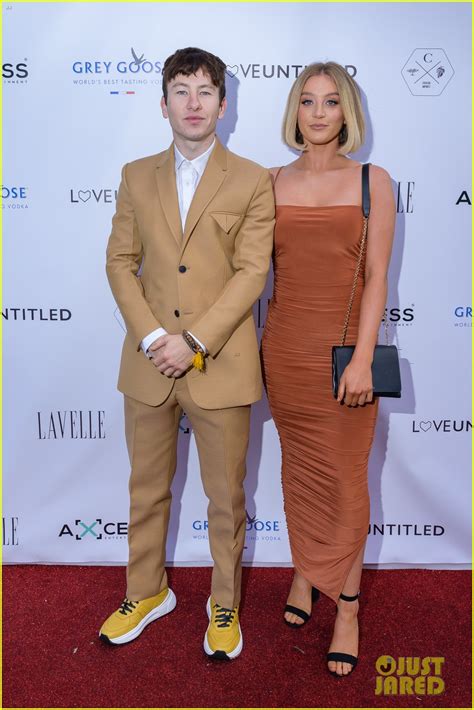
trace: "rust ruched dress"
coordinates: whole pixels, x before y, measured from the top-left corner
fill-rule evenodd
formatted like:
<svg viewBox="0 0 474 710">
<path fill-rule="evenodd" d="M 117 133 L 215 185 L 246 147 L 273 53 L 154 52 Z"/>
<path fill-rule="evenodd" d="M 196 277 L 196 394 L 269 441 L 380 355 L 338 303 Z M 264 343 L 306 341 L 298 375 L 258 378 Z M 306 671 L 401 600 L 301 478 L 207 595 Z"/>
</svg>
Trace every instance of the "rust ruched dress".
<svg viewBox="0 0 474 710">
<path fill-rule="evenodd" d="M 331 347 L 339 343 L 354 277 L 363 222 L 361 207 L 353 205 L 318 207 L 279 205 L 276 210 L 274 261 L 275 281 L 262 343 L 262 351 L 267 392 L 271 411 L 279 434 L 282 451 L 282 481 L 285 512 L 294 567 L 313 585 L 336 602 L 355 559 L 365 544 L 369 527 L 368 458 L 373 438 L 379 400 L 361 407 L 351 407 L 337 403 L 332 392 Z M 357 336 L 363 281 L 362 267 L 353 305 L 346 342 L 354 345 Z"/>
</svg>

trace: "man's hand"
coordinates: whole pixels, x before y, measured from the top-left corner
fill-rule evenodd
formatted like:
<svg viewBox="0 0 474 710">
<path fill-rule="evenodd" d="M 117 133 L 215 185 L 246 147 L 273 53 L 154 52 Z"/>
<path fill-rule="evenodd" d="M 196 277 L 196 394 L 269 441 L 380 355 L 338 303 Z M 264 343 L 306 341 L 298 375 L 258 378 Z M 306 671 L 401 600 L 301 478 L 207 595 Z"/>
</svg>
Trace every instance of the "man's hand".
<svg viewBox="0 0 474 710">
<path fill-rule="evenodd" d="M 162 373 L 168 377 L 178 377 L 186 371 L 191 365 L 194 354 L 186 343 L 181 335 L 172 335 L 168 334 L 159 338 L 152 343 L 148 349 L 147 354 L 157 369 Z"/>
</svg>

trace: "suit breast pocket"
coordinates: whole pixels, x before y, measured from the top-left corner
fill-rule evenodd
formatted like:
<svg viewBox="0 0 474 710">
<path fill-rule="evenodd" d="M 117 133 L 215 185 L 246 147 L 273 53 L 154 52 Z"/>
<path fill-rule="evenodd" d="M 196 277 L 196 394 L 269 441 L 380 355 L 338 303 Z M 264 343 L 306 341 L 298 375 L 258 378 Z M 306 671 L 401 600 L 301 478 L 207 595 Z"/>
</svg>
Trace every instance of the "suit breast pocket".
<svg viewBox="0 0 474 710">
<path fill-rule="evenodd" d="M 219 211 L 214 211 L 210 213 L 213 218 L 219 226 L 225 233 L 229 234 L 233 227 L 241 220 L 243 216 L 239 213 L 235 213 Z"/>
</svg>

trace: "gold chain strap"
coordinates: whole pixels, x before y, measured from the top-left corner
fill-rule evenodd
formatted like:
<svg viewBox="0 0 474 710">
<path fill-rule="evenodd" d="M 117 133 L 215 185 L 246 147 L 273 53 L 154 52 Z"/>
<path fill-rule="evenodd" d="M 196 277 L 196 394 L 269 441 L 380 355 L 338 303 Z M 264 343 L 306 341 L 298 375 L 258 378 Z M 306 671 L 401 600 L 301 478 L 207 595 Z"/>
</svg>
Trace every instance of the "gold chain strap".
<svg viewBox="0 0 474 710">
<path fill-rule="evenodd" d="M 364 220 L 362 234 L 360 244 L 359 256 L 357 265 L 355 271 L 353 284 L 348 306 L 345 320 L 343 328 L 343 332 L 340 345 L 344 347 L 351 312 L 356 288 L 366 242 L 368 226 L 368 218 L 364 216 Z"/>
<path fill-rule="evenodd" d="M 366 243 L 368 226 L 368 218 L 364 216 L 364 222 L 360 245 L 359 257 L 354 276 L 354 280 L 347 310 L 341 342 L 341 346 L 344 346 L 351 312 L 358 278 Z M 388 313 L 384 320 L 385 344 L 389 345 L 388 328 Z"/>
</svg>

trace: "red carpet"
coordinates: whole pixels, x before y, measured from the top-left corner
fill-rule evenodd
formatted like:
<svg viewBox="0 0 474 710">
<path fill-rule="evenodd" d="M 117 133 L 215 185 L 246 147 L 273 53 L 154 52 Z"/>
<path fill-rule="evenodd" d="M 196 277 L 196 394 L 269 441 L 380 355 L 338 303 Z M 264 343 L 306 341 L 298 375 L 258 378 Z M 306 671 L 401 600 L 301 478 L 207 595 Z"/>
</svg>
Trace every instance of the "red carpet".
<svg viewBox="0 0 474 710">
<path fill-rule="evenodd" d="M 434 571 L 420 570 L 382 571 L 364 570 L 360 611 L 361 637 L 360 662 L 352 676 L 336 680 L 325 669 L 324 656 L 330 641 L 335 610 L 333 603 L 323 596 L 315 606 L 313 617 L 305 629 L 293 630 L 281 622 L 281 614 L 292 575 L 291 569 L 245 569 L 242 612 L 244 651 L 233 663 L 210 662 L 202 652 L 202 639 L 208 622 L 204 607 L 210 585 L 210 568 L 171 568 L 169 579 L 179 601 L 175 612 L 149 626 L 137 640 L 123 647 L 104 646 L 96 634 L 102 622 L 119 604 L 124 593 L 124 568 L 106 567 L 18 566 L 3 568 L 4 641 L 3 670 L 3 707 L 151 707 L 323 707 L 471 707 L 470 599 L 471 575 L 466 571 Z M 445 657 L 442 673 L 446 688 L 440 695 L 375 695 L 377 657 L 385 654 L 396 657 Z"/>
</svg>

